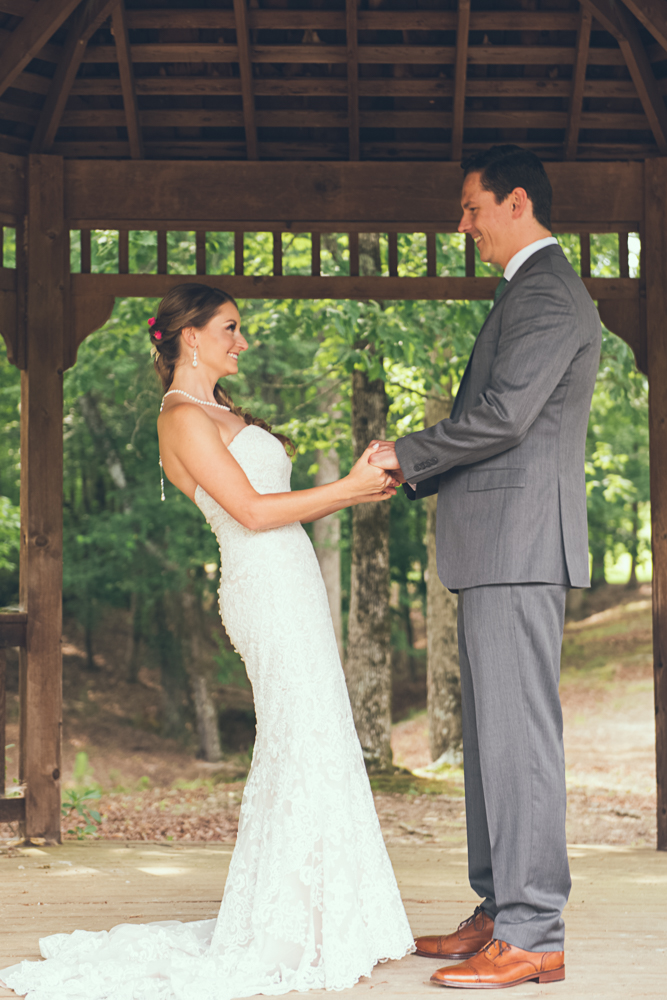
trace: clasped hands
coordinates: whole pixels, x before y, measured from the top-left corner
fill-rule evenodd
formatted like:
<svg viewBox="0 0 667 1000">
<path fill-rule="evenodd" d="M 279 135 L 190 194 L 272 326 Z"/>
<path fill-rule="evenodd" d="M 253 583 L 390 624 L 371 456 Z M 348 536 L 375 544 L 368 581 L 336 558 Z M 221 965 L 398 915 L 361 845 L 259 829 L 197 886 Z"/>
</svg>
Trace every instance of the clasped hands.
<svg viewBox="0 0 667 1000">
<path fill-rule="evenodd" d="M 355 503 L 375 502 L 388 499 L 396 494 L 397 489 L 404 480 L 395 452 L 394 442 L 376 440 L 371 442 L 359 458 L 346 478 L 352 491 L 350 498 Z"/>
</svg>

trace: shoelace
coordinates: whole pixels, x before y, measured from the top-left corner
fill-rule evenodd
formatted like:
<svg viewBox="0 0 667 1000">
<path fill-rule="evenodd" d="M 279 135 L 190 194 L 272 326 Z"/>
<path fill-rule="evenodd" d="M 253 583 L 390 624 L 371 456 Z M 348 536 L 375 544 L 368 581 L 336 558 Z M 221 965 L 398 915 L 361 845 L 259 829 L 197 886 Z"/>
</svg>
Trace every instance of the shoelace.
<svg viewBox="0 0 667 1000">
<path fill-rule="evenodd" d="M 505 952 L 510 950 L 511 945 L 499 939 L 493 938 L 482 950 L 488 954 L 495 944 L 498 948 L 497 955 L 496 957 L 499 957 Z M 491 957 L 489 953 L 489 958 Z"/>
<path fill-rule="evenodd" d="M 471 916 L 459 924 L 458 931 L 472 924 L 474 924 L 479 914 L 484 912 L 481 906 L 477 906 Z"/>
</svg>

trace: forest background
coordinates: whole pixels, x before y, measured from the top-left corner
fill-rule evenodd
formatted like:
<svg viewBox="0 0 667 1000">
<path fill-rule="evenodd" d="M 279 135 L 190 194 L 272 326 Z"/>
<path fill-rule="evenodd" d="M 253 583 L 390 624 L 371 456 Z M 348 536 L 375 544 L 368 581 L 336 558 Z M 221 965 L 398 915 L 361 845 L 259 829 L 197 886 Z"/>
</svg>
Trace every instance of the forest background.
<svg viewBox="0 0 667 1000">
<path fill-rule="evenodd" d="M 195 506 L 166 482 L 166 502 L 161 504 L 156 421 L 162 392 L 150 362 L 147 320 L 157 309 L 156 299 L 118 299 L 110 322 L 81 345 L 76 366 L 64 375 L 64 631 L 85 650 L 86 669 L 95 672 L 100 637 L 114 627 L 120 637 L 113 667 L 130 685 L 142 679 L 160 687 L 159 710 L 136 723 L 184 742 L 210 761 L 252 740 L 252 712 L 243 666 L 220 625 L 216 596 L 221 565 L 215 539 Z M 447 414 L 478 332 L 492 304 L 487 302 L 240 301 L 239 305 L 249 349 L 227 387 L 235 401 L 292 438 L 297 446 L 291 487 L 298 490 L 346 473 L 371 436 L 394 438 L 415 431 Z M 332 604 L 358 728 L 370 764 L 390 766 L 388 725 L 426 704 L 427 676 L 446 694 L 445 703 L 429 705 L 432 757 L 458 748 L 454 622 L 455 604 L 429 570 L 434 511 L 428 503 L 409 503 L 402 493 L 389 503 L 344 511 L 323 524 L 306 526 L 316 544 Z M 647 385 L 625 343 L 605 330 L 601 362 L 588 431 L 586 468 L 593 585 L 646 581 L 651 577 L 647 410 Z M 18 594 L 20 373 L 3 357 L 0 368 L 0 606 L 16 605 Z M 195 276 L 195 233 L 168 233 L 168 272 Z M 426 241 L 422 233 L 399 235 L 399 275 L 426 274 Z M 272 273 L 272 233 L 245 234 L 245 274 Z M 617 236 L 591 236 L 592 275 L 613 277 L 620 273 Z M 232 233 L 207 233 L 207 273 L 233 273 L 234 253 Z M 445 234 L 437 236 L 438 274 L 465 275 L 464 238 Z M 283 235 L 283 273 L 310 274 L 310 236 Z M 386 237 L 371 233 L 360 237 L 360 273 L 388 273 Z M 350 270 L 346 235 L 322 236 L 322 274 L 345 274 Z M 93 272 L 117 271 L 118 233 L 99 230 L 92 238 Z M 130 270 L 156 272 L 156 233 L 136 232 L 130 238 Z M 580 268 L 578 236 L 558 237 L 575 270 Z M 639 236 L 629 235 L 631 277 L 639 274 Z M 13 266 L 13 231 L 5 230 L 4 265 Z M 72 271 L 80 270 L 80 241 L 72 234 Z M 478 260 L 476 274 L 500 274 Z"/>
</svg>

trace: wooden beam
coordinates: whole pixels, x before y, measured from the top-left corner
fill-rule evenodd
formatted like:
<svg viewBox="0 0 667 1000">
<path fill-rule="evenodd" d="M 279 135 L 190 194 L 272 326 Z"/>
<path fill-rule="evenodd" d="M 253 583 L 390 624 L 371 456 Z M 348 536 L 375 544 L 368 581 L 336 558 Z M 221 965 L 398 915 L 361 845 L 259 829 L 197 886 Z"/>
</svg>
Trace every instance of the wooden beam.
<svg viewBox="0 0 667 1000">
<path fill-rule="evenodd" d="M 456 12 L 449 10 L 405 10 L 362 10 L 358 12 L 359 29 L 366 31 L 436 31 L 455 30 L 457 22 Z M 128 24 L 130 28 L 159 30 L 167 28 L 226 29 L 234 28 L 233 13 L 227 9 L 196 9 L 178 9 L 138 10 L 128 11 Z M 343 10 L 297 9 L 279 9 L 252 9 L 248 10 L 248 23 L 251 30 L 313 30 L 344 31 L 346 21 Z M 569 11 L 521 11 L 521 29 L 527 31 L 576 31 L 578 24 L 577 14 Z M 471 30 L 516 31 L 516 11 L 498 11 L 486 10 L 471 13 Z M 31 0 L 12 0 L 24 5 Z"/>
<path fill-rule="evenodd" d="M 663 154 L 667 153 L 667 109 L 651 67 L 649 57 L 641 41 L 635 20 L 623 4 L 616 4 L 609 0 L 581 0 L 602 26 L 616 38 L 626 64 L 636 88 L 659 150 Z"/>
<path fill-rule="evenodd" d="M 167 237 L 167 231 L 163 229 L 157 230 L 157 271 L 158 275 L 166 275 L 168 268 Z"/>
<path fill-rule="evenodd" d="M 426 233 L 427 253 L 427 277 L 437 277 L 437 257 L 436 234 L 431 232 L 432 233 Z"/>
<path fill-rule="evenodd" d="M 645 162 L 646 193 L 646 206 L 642 261 L 646 285 L 646 324 L 649 389 L 649 420 L 653 579 L 652 583 L 656 748 L 657 804 L 657 850 L 667 850 L 667 464 L 664 460 L 664 448 L 667 426 L 667 159 L 656 159 Z"/>
<path fill-rule="evenodd" d="M 583 106 L 584 91 L 592 22 L 592 15 L 588 9 L 581 7 L 581 18 L 577 38 L 575 64 L 573 72 L 572 89 L 570 100 L 569 119 L 565 145 L 565 159 L 570 160 L 576 159 L 579 132 Z"/>
<path fill-rule="evenodd" d="M 0 800 L 0 823 L 12 823 L 17 822 L 23 826 L 25 819 L 26 799 L 21 797 Z"/>
<path fill-rule="evenodd" d="M 201 275 L 206 273 L 206 231 L 202 230 L 196 230 L 196 274 Z"/>
<path fill-rule="evenodd" d="M 232 161 L 245 159 L 245 142 L 201 139 L 189 140 L 177 139 L 160 141 L 151 139 L 145 144 L 152 161 Z M 448 159 L 450 152 L 450 143 L 423 140 L 416 137 L 414 141 L 402 140 L 361 141 L 361 159 L 389 163 L 422 161 L 431 164 Z M 259 142 L 259 150 L 263 160 L 296 162 L 300 171 L 304 161 L 345 161 L 348 155 L 348 142 L 302 139 L 295 141 L 272 140 Z M 578 161 L 640 161 L 655 155 L 655 142 L 612 141 L 603 138 L 599 141 L 579 142 Z M 53 143 L 52 152 L 68 159 L 125 159 L 129 157 L 129 145 L 126 140 L 100 141 L 76 140 Z M 562 160 L 563 142 L 555 139 L 551 141 L 522 141 L 522 147 L 532 150 L 546 162 Z M 0 135 L 0 151 L 14 154 L 24 152 L 29 143 L 25 140 L 9 139 Z M 465 144 L 469 152 L 488 149 L 488 142 L 477 141 Z M 607 228 L 590 230 L 595 232 L 614 231 L 616 226 L 606 220 L 600 220 L 600 225 Z M 573 230 L 558 231 L 581 231 L 581 219 Z"/>
<path fill-rule="evenodd" d="M 346 0 L 346 41 L 347 63 L 347 101 L 348 105 L 347 116 L 349 159 L 356 162 L 360 157 L 359 134 L 359 90 L 358 67 L 358 40 L 357 7 L 358 0 Z"/>
<path fill-rule="evenodd" d="M 591 278 L 591 258 L 590 237 L 590 233 L 580 233 L 580 274 L 582 278 Z"/>
<path fill-rule="evenodd" d="M 302 161 L 297 165 L 286 161 L 247 163 L 241 171 L 235 162 L 191 162 L 185 172 L 180 162 L 118 161 L 110 172 L 108 163 L 94 160 L 70 160 L 65 163 L 66 216 L 72 228 L 91 228 L 90 220 L 105 220 L 111 228 L 159 228 L 160 220 L 184 221 L 178 228 L 213 228 L 211 218 L 221 190 L 225 192 L 223 221 L 233 231 L 239 222 L 256 222 L 271 232 L 281 220 L 319 228 L 316 223 L 363 222 L 366 232 L 385 232 L 389 222 L 398 230 L 405 221 L 421 232 L 423 224 L 442 232 L 455 231 L 460 217 L 461 170 L 457 163 L 347 163 Z M 560 231 L 581 232 L 580 223 L 633 231 L 643 216 L 643 165 L 627 161 L 604 163 L 546 163 L 546 169 L 554 191 L 553 223 Z"/>
<path fill-rule="evenodd" d="M 237 276 L 244 276 L 244 234 L 242 230 L 236 230 L 234 233 L 234 274 Z"/>
<path fill-rule="evenodd" d="M 11 34 L 2 52 L 2 67 L 0 71 L 0 94 L 10 87 L 22 71 L 69 16 L 80 0 L 39 0 L 31 11 Z"/>
<path fill-rule="evenodd" d="M 458 0 L 458 8 L 454 81 L 453 116 L 451 139 L 451 160 L 459 162 L 462 154 L 467 71 L 467 61 L 470 15 L 470 0 Z"/>
<path fill-rule="evenodd" d="M 239 110 L 213 109 L 172 109 L 140 110 L 139 119 L 142 128 L 237 128 L 244 125 L 244 113 Z M 466 125 L 472 128 L 546 128 L 565 131 L 570 120 L 568 113 L 559 111 L 491 110 L 466 112 Z M 289 109 L 256 110 L 255 122 L 258 127 L 275 128 L 310 128 L 347 129 L 349 116 L 344 111 L 311 109 Z M 438 130 L 454 124 L 451 112 L 433 110 L 359 111 L 357 121 L 363 128 L 428 129 Z M 645 115 L 632 112 L 583 112 L 579 111 L 580 127 L 590 129 L 647 131 L 650 127 Z M 65 110 L 60 125 L 78 129 L 119 127 L 125 123 L 125 113 L 118 109 Z M 33 122 L 38 114 L 32 109 L 0 102 L 0 117 L 27 122 Z"/>
<path fill-rule="evenodd" d="M 273 237 L 273 263 L 272 272 L 274 276 L 282 276 L 283 271 L 282 260 L 282 233 L 279 231 L 274 231 L 272 235 Z"/>
<path fill-rule="evenodd" d="M 25 157 L 1 152 L 0 157 L 0 215 L 5 216 L 4 225 L 12 225 L 14 221 L 25 215 L 26 207 L 26 195 L 25 191 L 27 166 Z"/>
<path fill-rule="evenodd" d="M 629 0 L 621 0 L 625 5 L 653 36 L 666 51 L 667 49 L 667 0 Z"/>
<path fill-rule="evenodd" d="M 465 233 L 465 273 L 467 278 L 474 278 L 476 261 L 475 254 L 475 245 L 473 240 L 469 233 Z"/>
<path fill-rule="evenodd" d="M 237 46 L 229 44 L 192 42 L 176 43 L 137 43 L 130 46 L 133 62 L 203 62 L 207 63 L 238 62 Z M 575 58 L 575 48 L 566 46 L 512 46 L 472 45 L 468 51 L 468 63 L 478 65 L 572 65 Z M 358 45 L 359 64 L 384 64 L 455 65 L 455 46 L 406 45 Z M 347 64 L 347 50 L 345 45 L 304 44 L 298 45 L 262 45 L 250 46 L 250 62 L 277 64 Z M 590 50 L 589 59 L 590 65 L 625 66 L 624 54 L 616 47 L 597 47 Z M 116 56 L 114 46 L 96 45 L 87 48 L 83 61 L 87 63 L 116 63 Z M 661 49 L 654 54 L 655 62 L 665 57 Z"/>
<path fill-rule="evenodd" d="M 62 55 L 53 78 L 32 139 L 31 152 L 36 153 L 48 151 L 53 142 L 75 78 L 79 69 L 88 40 L 109 16 L 117 0 L 88 0 L 75 13 L 64 45 Z"/>
<path fill-rule="evenodd" d="M 20 647 L 24 647 L 26 643 L 27 619 L 28 617 L 26 612 L 20 612 L 14 611 L 0 613 L 0 648 Z"/>
<path fill-rule="evenodd" d="M 244 298 L 345 299 L 349 298 L 407 300 L 470 299 L 476 300 L 493 299 L 498 278 L 474 277 L 396 277 L 374 276 L 331 276 L 289 275 L 278 277 L 271 275 L 243 275 L 238 268 L 241 262 L 236 259 L 235 275 L 202 275 L 198 280 L 208 285 L 225 288 L 235 297 Z M 95 296 L 103 299 L 118 297 L 162 297 L 175 285 L 183 282 L 183 275 L 120 274 L 104 274 L 87 275 L 73 274 L 69 280 L 74 303 L 82 296 L 91 302 Z M 637 303 L 641 294 L 639 279 L 590 278 L 583 280 L 592 298 Z M 354 272 L 354 239 L 350 239 L 350 269 Z"/>
<path fill-rule="evenodd" d="M 359 236 L 358 232 L 353 232 L 348 234 L 349 248 L 349 275 L 352 277 L 359 277 L 359 265 L 360 261 L 359 256 Z"/>
<path fill-rule="evenodd" d="M 257 136 L 255 118 L 255 103 L 253 85 L 253 75 L 247 14 L 246 0 L 233 0 L 235 21 L 239 71 L 241 83 L 246 150 L 247 160 L 258 160 Z"/>
<path fill-rule="evenodd" d="M 397 232 L 390 232 L 388 235 L 388 264 L 389 278 L 398 277 L 398 255 Z"/>
<path fill-rule="evenodd" d="M 91 230 L 83 228 L 80 231 L 80 257 L 81 273 L 87 274 L 91 273 Z"/>
<path fill-rule="evenodd" d="M 311 234 L 311 276 L 319 277 L 321 273 L 321 235 L 318 231 Z"/>
<path fill-rule="evenodd" d="M 127 27 L 125 19 L 125 9 L 124 0 L 120 0 L 113 9 L 112 22 L 123 100 L 127 131 L 131 157 L 135 159 L 142 159 L 144 155 L 140 121 L 134 78 L 134 74 Z"/>
<path fill-rule="evenodd" d="M 63 163 L 59 157 L 33 156 L 29 158 L 28 190 L 26 370 L 21 375 L 21 534 L 20 605 L 27 611 L 26 646 L 20 653 L 20 782 L 26 784 L 24 834 L 27 838 L 40 837 L 49 842 L 60 842 L 60 800 L 62 681 L 61 637 L 62 631 L 62 382 L 65 326 L 67 322 L 68 235 L 63 212 Z"/>
<path fill-rule="evenodd" d="M 126 229 L 120 229 L 118 233 L 118 252 L 119 256 L 118 269 L 119 273 L 129 273 L 129 231 Z"/>
<path fill-rule="evenodd" d="M 466 91 L 468 97 L 492 97 L 572 98 L 572 82 L 564 79 L 525 77 L 516 78 L 484 77 L 467 80 Z M 155 76 L 135 78 L 135 85 L 138 95 L 178 96 L 241 95 L 241 83 L 238 77 L 189 76 Z M 359 96 L 392 97 L 451 97 L 454 92 L 454 81 L 443 77 L 361 77 L 359 81 Z M 347 96 L 347 82 L 346 78 L 300 76 L 285 78 L 257 78 L 253 80 L 255 96 L 289 97 L 294 96 Z M 584 97 L 633 99 L 638 96 L 632 80 L 602 79 L 584 81 Z M 81 77 L 75 81 L 71 93 L 76 96 L 121 95 L 120 82 L 116 77 Z M 46 93 L 50 82 L 48 78 L 25 72 L 16 81 L 16 87 L 35 93 Z M 667 79 L 659 82 L 664 91 L 667 87 Z"/>
</svg>

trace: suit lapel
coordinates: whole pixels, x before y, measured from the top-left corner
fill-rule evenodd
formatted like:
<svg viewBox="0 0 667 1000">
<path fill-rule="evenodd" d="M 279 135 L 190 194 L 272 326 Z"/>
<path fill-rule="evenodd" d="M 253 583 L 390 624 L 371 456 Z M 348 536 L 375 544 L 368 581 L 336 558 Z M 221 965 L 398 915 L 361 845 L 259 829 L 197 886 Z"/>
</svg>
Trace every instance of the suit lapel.
<svg viewBox="0 0 667 1000">
<path fill-rule="evenodd" d="M 516 287 L 529 272 L 534 265 L 547 256 L 554 254 L 565 257 L 560 245 L 550 244 L 530 256 L 521 266 L 509 282 L 503 294 L 493 306 L 478 334 L 460 383 L 451 413 L 450 419 L 455 419 L 459 414 L 462 408 L 464 392 L 466 387 L 476 346 L 486 325 L 489 321 L 495 309 L 509 292 Z"/>
</svg>

